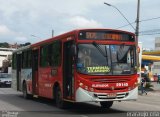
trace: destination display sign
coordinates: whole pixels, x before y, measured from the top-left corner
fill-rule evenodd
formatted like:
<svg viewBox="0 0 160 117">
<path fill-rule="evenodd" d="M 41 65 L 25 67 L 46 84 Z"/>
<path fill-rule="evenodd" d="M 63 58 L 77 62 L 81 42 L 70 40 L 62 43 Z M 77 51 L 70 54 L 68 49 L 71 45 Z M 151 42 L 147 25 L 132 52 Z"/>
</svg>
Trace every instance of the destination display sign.
<svg viewBox="0 0 160 117">
<path fill-rule="evenodd" d="M 133 35 L 126 33 L 119 32 L 107 31 L 83 31 L 79 33 L 79 39 L 82 40 L 105 40 L 120 41 L 133 41 L 131 42 L 135 41 L 135 39 Z"/>
</svg>

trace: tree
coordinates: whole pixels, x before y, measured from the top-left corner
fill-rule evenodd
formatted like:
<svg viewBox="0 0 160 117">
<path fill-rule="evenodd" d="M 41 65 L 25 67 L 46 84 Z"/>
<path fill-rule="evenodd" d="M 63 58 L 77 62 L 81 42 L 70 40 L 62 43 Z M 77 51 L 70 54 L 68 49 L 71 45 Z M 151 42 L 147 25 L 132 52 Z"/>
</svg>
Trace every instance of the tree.
<svg viewBox="0 0 160 117">
<path fill-rule="evenodd" d="M 9 44 L 6 42 L 2 43 L 0 43 L 0 47 L 5 48 L 9 48 Z"/>
</svg>

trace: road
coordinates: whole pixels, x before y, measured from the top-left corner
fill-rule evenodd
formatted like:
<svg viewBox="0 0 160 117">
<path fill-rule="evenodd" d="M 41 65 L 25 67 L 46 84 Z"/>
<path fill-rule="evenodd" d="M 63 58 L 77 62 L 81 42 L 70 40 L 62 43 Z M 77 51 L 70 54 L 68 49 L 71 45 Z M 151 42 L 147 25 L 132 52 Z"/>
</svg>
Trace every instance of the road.
<svg viewBox="0 0 160 117">
<path fill-rule="evenodd" d="M 52 100 L 42 99 L 37 99 L 27 100 L 23 98 L 21 93 L 17 92 L 10 88 L 0 88 L 0 112 L 1 110 L 0 116 L 5 117 L 12 117 L 10 116 L 6 116 L 7 114 L 10 115 L 15 115 L 15 117 L 65 117 L 99 117 L 111 117 L 109 116 L 116 117 L 127 117 L 127 113 L 131 111 L 142 111 L 140 112 L 149 111 L 160 111 L 160 100 L 159 102 L 160 92 L 158 91 L 152 92 L 148 92 L 148 95 L 140 95 L 137 101 L 116 102 L 115 102 L 112 107 L 112 108 L 108 110 L 100 108 L 100 105 L 97 103 L 86 103 L 72 104 L 71 103 L 69 108 L 65 110 L 57 108 Z M 160 116 L 160 112 L 158 116 L 159 117 Z"/>
</svg>

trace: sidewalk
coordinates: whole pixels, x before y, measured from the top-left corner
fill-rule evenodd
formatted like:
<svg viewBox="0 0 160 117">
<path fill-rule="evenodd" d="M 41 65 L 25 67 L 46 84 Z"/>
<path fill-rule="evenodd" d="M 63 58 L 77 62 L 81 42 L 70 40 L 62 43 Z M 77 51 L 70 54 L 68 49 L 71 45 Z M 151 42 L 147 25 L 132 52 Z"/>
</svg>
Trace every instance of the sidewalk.
<svg viewBox="0 0 160 117">
<path fill-rule="evenodd" d="M 159 96 L 160 98 L 160 84 L 157 84 L 157 82 L 151 82 L 151 86 L 152 85 L 154 86 L 148 89 L 144 89 L 147 91 L 147 94 L 149 96 Z M 142 96 L 141 94 L 141 90 L 139 88 L 138 93 L 138 94 Z M 146 95 L 146 94 L 142 94 L 145 95 Z"/>
<path fill-rule="evenodd" d="M 160 93 L 160 84 L 157 84 L 157 82 L 152 82 L 150 83 L 154 86 L 152 87 L 154 91 L 159 91 Z"/>
</svg>

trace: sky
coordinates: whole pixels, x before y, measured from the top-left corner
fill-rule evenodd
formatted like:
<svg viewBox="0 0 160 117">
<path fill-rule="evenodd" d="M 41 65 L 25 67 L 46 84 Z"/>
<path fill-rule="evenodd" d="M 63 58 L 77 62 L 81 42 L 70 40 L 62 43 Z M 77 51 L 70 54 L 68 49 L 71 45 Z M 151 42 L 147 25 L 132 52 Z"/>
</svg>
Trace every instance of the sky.
<svg viewBox="0 0 160 117">
<path fill-rule="evenodd" d="M 128 24 L 124 17 L 113 7 L 105 5 L 104 2 L 111 4 L 118 8 L 128 20 L 130 22 L 131 22 L 134 28 L 137 27 L 135 23 L 137 15 L 137 0 L 0 0 L 0 42 L 7 42 L 12 44 L 17 43 L 24 43 L 28 42 L 35 43 L 46 39 L 52 37 L 52 30 L 54 30 L 54 36 L 76 29 L 83 28 L 110 28 L 123 30 L 133 32 L 134 34 L 135 30 L 129 25 L 124 27 L 120 27 Z M 157 29 L 160 29 L 160 18 L 156 17 L 160 17 L 160 0 L 140 0 L 140 20 L 144 20 L 152 18 L 157 18 L 152 20 L 140 22 L 139 31 L 145 31 Z M 149 48 L 154 49 L 155 37 L 160 37 L 160 34 L 149 35 L 145 35 L 142 33 L 139 37 L 139 41 L 143 43 L 143 48 Z"/>
</svg>

